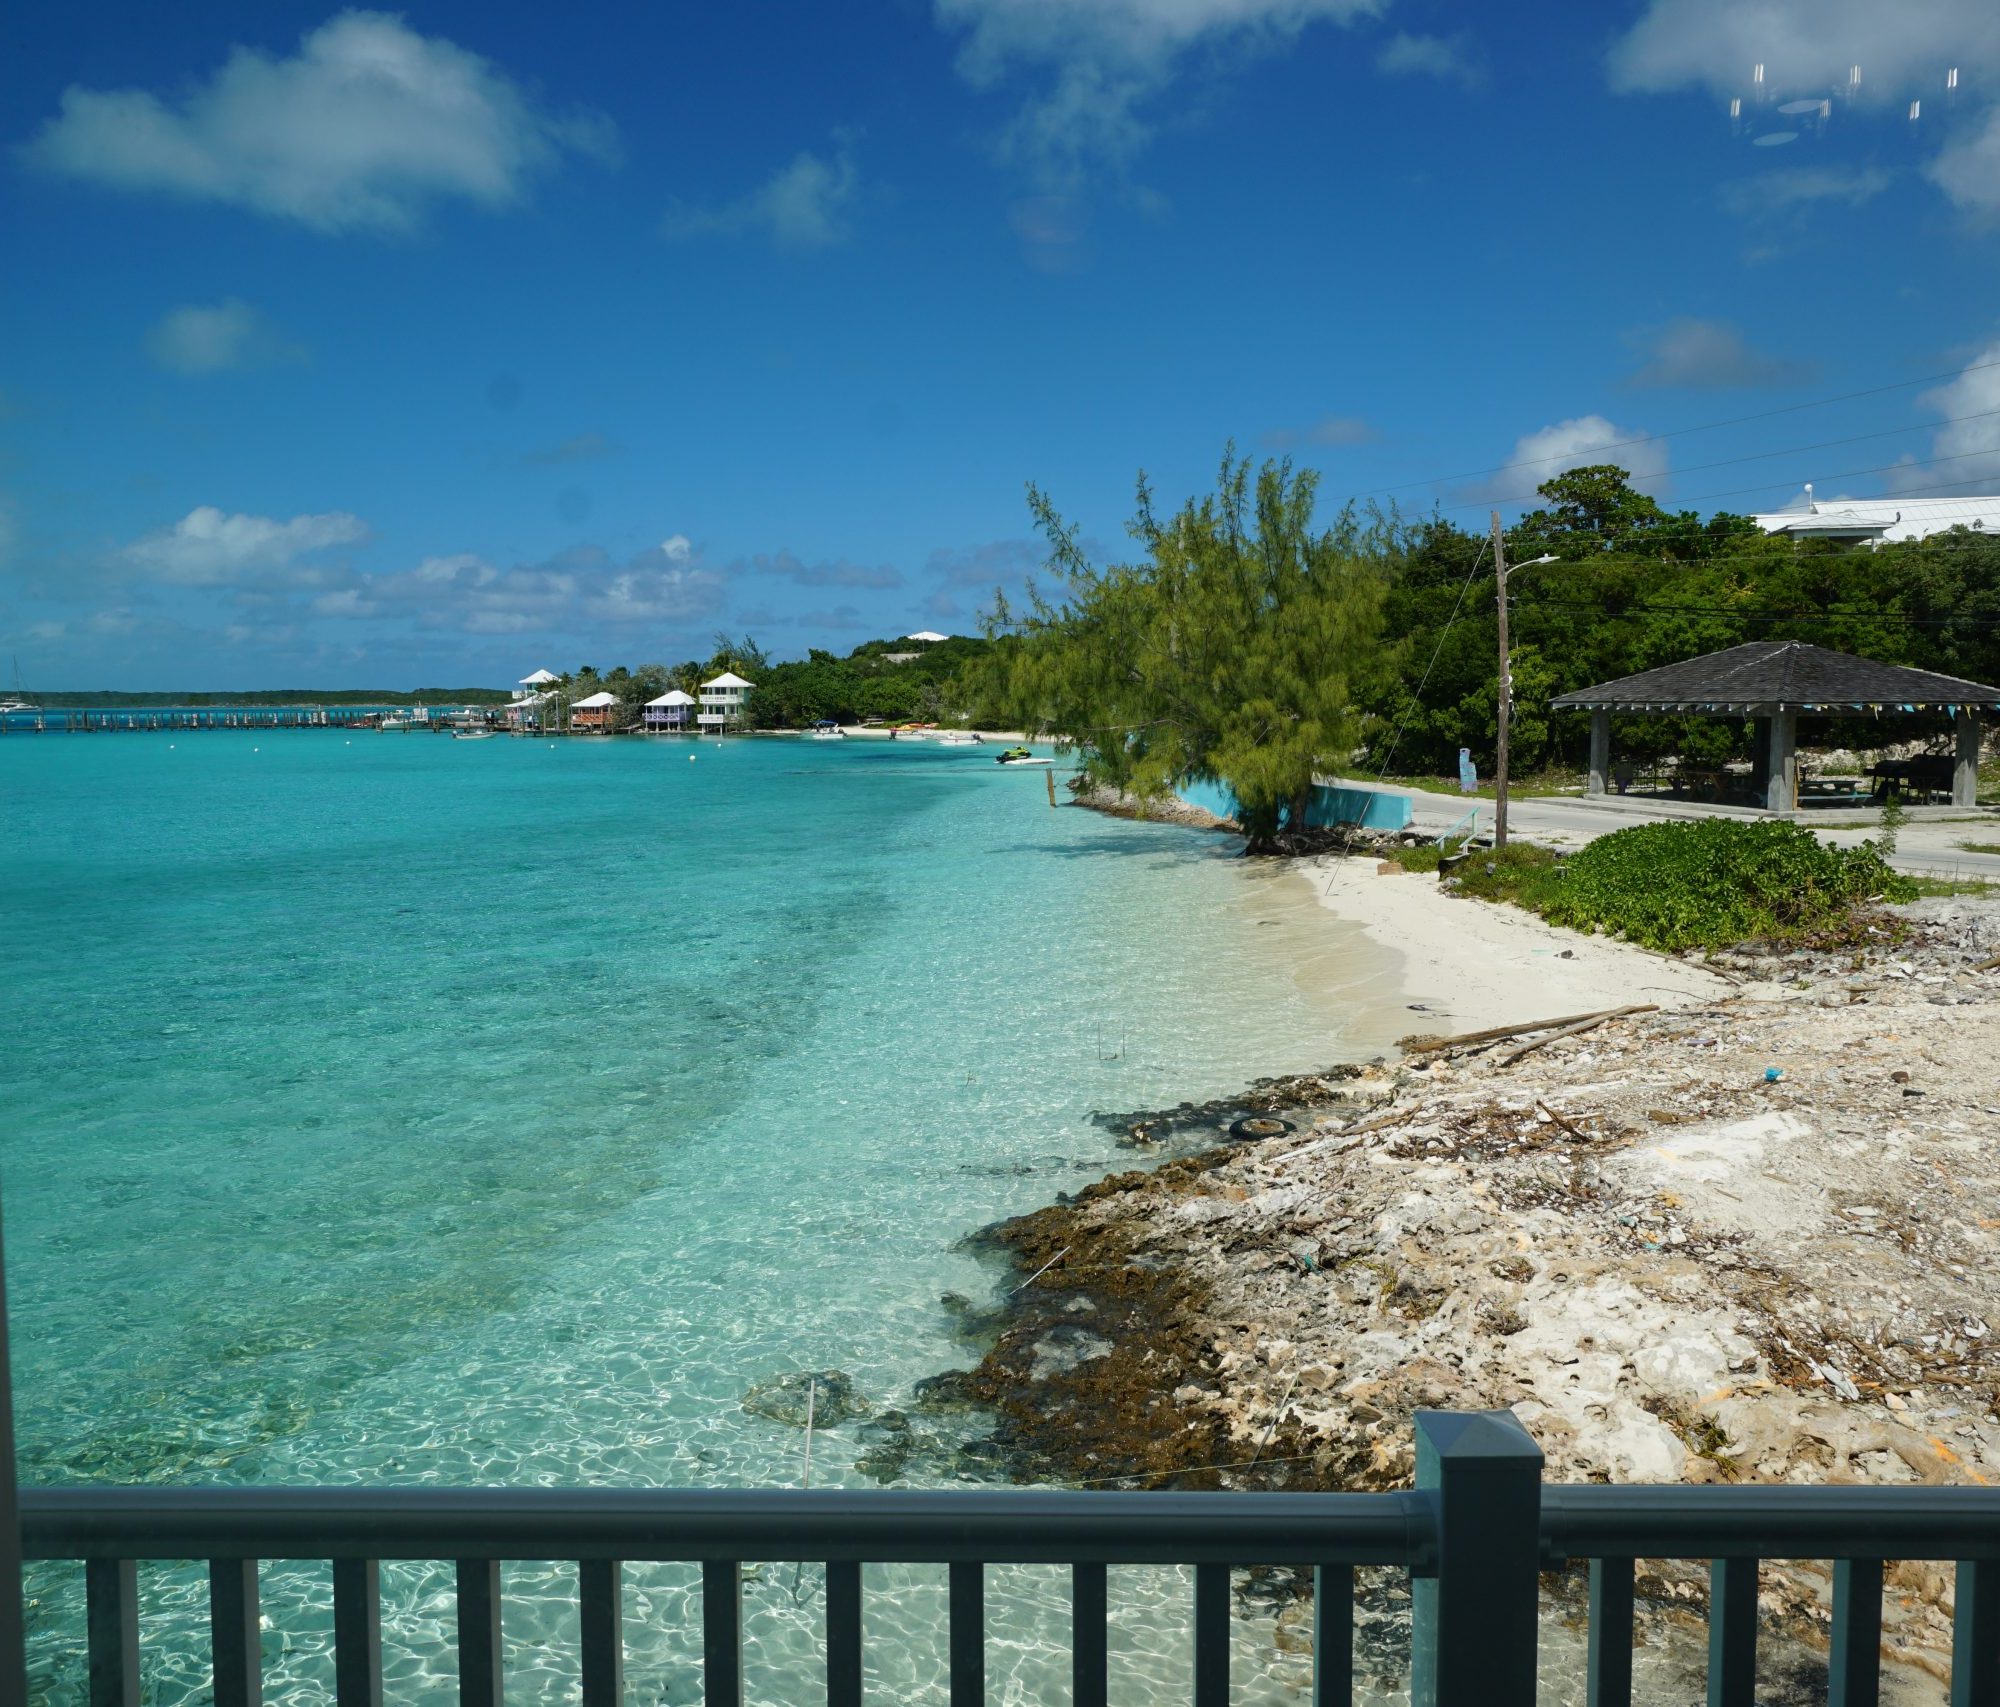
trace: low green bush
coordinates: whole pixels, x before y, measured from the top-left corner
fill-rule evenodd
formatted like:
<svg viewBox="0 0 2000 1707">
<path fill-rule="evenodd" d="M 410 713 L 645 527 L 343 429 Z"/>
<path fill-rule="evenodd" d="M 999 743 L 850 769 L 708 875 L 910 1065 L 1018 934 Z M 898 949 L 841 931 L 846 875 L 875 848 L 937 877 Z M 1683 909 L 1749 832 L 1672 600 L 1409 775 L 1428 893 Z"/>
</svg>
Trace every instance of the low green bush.
<svg viewBox="0 0 2000 1707">
<path fill-rule="evenodd" d="M 1751 939 L 1835 938 L 1852 932 L 1863 904 L 1873 899 L 1908 900 L 1917 887 L 1887 865 L 1872 842 L 1848 850 L 1827 844 L 1810 830 L 1794 823 L 1704 819 L 1640 825 L 1600 838 L 1562 863 L 1560 878 L 1527 903 L 1559 925 L 1617 933 L 1654 949 L 1714 948 Z"/>
</svg>

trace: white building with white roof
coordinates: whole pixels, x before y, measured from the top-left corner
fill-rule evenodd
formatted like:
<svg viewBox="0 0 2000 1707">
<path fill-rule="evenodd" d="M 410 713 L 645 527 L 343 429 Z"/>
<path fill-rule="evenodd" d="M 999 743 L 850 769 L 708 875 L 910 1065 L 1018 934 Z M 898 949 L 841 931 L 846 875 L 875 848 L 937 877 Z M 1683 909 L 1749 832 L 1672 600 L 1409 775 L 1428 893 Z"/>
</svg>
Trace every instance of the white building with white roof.
<svg viewBox="0 0 2000 1707">
<path fill-rule="evenodd" d="M 701 684 L 699 697 L 700 707 L 696 722 L 704 729 L 719 729 L 742 721 L 747 694 L 755 685 L 735 673 L 726 671 L 719 676 Z"/>
<path fill-rule="evenodd" d="M 1962 526 L 1975 532 L 2000 533 L 2000 496 L 1971 496 L 1925 499 L 1896 498 L 1831 500 L 1823 504 L 1815 499 L 1811 485 L 1805 486 L 1802 504 L 1787 510 L 1754 514 L 1751 518 L 1766 534 L 1784 534 L 1796 539 L 1825 539 L 1865 545 L 1918 540 Z"/>
</svg>

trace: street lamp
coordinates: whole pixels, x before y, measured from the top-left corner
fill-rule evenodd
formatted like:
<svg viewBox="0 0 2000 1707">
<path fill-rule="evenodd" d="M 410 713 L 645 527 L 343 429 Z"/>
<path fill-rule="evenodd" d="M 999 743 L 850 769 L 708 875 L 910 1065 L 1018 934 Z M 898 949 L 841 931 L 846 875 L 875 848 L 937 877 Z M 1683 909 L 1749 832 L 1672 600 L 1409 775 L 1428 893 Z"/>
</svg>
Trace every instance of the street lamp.
<svg viewBox="0 0 2000 1707">
<path fill-rule="evenodd" d="M 1496 562 L 1499 672 L 1497 700 L 1496 787 L 1494 846 L 1496 851 L 1506 846 L 1507 834 L 1509 746 L 1511 707 L 1511 677 L 1508 627 L 1507 566 L 1500 517 L 1497 510 L 1491 513 L 1492 535 Z M 1522 567 L 1557 561 L 1553 554 L 1545 554 Z"/>
</svg>

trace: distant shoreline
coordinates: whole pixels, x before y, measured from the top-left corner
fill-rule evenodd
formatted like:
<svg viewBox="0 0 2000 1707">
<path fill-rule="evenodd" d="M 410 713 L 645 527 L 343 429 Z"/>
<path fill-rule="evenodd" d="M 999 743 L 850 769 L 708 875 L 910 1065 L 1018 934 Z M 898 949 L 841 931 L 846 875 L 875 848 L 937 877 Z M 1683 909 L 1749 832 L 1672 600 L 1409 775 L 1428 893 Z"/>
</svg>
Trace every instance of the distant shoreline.
<svg viewBox="0 0 2000 1707">
<path fill-rule="evenodd" d="M 68 691 L 24 691 L 22 696 L 49 710 L 293 708 L 300 709 L 429 703 L 465 705 L 506 705 L 514 697 L 509 690 L 486 688 L 428 688 L 416 690 L 291 690 L 117 692 L 110 690 Z"/>
</svg>

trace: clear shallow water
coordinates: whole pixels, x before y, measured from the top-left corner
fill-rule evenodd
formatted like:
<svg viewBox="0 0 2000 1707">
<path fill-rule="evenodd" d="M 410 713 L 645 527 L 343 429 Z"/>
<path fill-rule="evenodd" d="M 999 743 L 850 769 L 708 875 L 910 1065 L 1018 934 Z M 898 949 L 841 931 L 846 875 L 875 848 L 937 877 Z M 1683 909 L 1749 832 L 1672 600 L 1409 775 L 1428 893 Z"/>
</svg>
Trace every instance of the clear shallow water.
<svg viewBox="0 0 2000 1707">
<path fill-rule="evenodd" d="M 1228 840 L 1049 808 L 1039 775 L 996 771 L 987 753 L 853 743 L 479 742 L 314 731 L 6 741 L 0 753 L 10 857 L 3 901 L 13 1014 L 0 1055 L 0 1103 L 23 1477 L 29 1480 L 786 1485 L 799 1478 L 802 1431 L 743 1412 L 744 1390 L 781 1372 L 840 1367 L 878 1407 L 905 1405 L 914 1380 L 969 1359 L 939 1293 L 991 1294 L 994 1277 L 955 1247 L 966 1233 L 1131 1161 L 1088 1115 L 1221 1093 L 1254 1076 L 1371 1052 L 1384 1021 L 1353 996 L 1375 967 L 1290 877 L 1234 861 Z M 635 1569 L 628 1621 L 634 1699 L 693 1700 L 694 1575 Z M 1037 1699 L 1041 1666 L 1068 1638 L 1059 1575 L 995 1572 L 994 1699 Z M 561 1568 L 511 1573 L 512 1699 L 567 1699 L 576 1621 Z M 935 1686 L 943 1581 L 905 1571 L 871 1595 L 869 1637 L 885 1691 L 918 1700 Z M 406 1699 L 452 1696 L 447 1583 L 414 1569 L 388 1573 L 386 1641 Z M 762 1696 L 814 1698 L 818 1601 L 774 1566 L 747 1595 Z M 323 1568 L 267 1567 L 274 1699 L 321 1700 L 331 1685 L 321 1618 L 279 1603 L 324 1597 Z M 200 1668 L 171 1639 L 201 1608 L 194 1577 L 149 1570 L 157 1699 L 194 1699 Z M 67 1597 L 54 1589 L 42 1615 L 44 1678 L 58 1700 L 76 1686 Z M 817 1443 L 814 1479 L 855 1481 L 851 1427 Z M 1171 1660 L 1185 1634 L 1148 1615 L 1128 1639 Z"/>
</svg>

